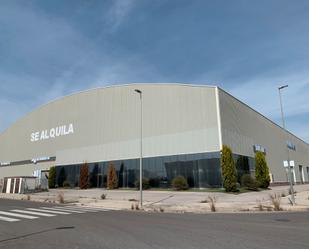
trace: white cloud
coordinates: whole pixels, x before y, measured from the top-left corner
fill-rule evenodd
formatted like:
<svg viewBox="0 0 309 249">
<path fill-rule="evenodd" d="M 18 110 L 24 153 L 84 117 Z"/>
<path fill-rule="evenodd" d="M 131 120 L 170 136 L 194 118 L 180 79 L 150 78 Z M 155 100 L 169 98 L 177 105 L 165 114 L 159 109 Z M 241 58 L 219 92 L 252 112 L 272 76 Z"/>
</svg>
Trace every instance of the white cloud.
<svg viewBox="0 0 309 249">
<path fill-rule="evenodd" d="M 111 6 L 108 10 L 104 17 L 105 22 L 110 26 L 110 31 L 114 31 L 124 22 L 135 5 L 136 4 L 136 0 L 113 0 Z"/>
</svg>

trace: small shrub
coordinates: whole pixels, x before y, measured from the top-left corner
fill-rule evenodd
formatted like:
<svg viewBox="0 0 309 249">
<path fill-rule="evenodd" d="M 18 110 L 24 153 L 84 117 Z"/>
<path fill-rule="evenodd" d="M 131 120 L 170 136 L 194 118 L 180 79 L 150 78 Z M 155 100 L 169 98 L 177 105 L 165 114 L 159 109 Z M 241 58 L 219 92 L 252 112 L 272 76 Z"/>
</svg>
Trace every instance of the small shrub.
<svg viewBox="0 0 309 249">
<path fill-rule="evenodd" d="M 160 207 L 159 210 L 160 212 L 164 212 L 165 211 L 164 208 Z"/>
<path fill-rule="evenodd" d="M 201 201 L 199 202 L 201 203 L 206 203 L 210 202 L 206 199 Z"/>
<path fill-rule="evenodd" d="M 247 189 L 249 190 L 256 191 L 258 190 L 258 185 L 256 180 L 249 174 L 244 174 L 241 178 L 241 185 Z"/>
<path fill-rule="evenodd" d="M 159 187 L 160 185 L 160 179 L 158 178 L 151 178 L 150 177 L 149 182 L 150 187 Z"/>
<path fill-rule="evenodd" d="M 106 199 L 107 194 L 102 193 L 104 194 L 101 195 L 101 199 L 104 200 Z"/>
<path fill-rule="evenodd" d="M 282 211 L 282 208 L 280 207 L 281 203 L 281 196 L 277 194 L 270 194 L 269 196 L 272 203 L 273 207 L 275 211 Z"/>
<path fill-rule="evenodd" d="M 176 190 L 178 191 L 183 190 L 187 190 L 189 186 L 188 185 L 187 179 L 182 176 L 176 176 L 172 181 L 172 187 Z"/>
<path fill-rule="evenodd" d="M 283 191 L 281 194 L 281 197 L 286 197 L 286 195 Z"/>
<path fill-rule="evenodd" d="M 142 189 L 149 189 L 150 187 L 150 182 L 148 178 L 142 178 Z M 140 187 L 140 181 L 138 178 L 135 182 L 135 186 L 138 190 Z"/>
<path fill-rule="evenodd" d="M 59 203 L 63 203 L 62 204 L 65 202 L 64 199 L 64 193 L 63 192 L 59 192 L 57 196 Z"/>
<path fill-rule="evenodd" d="M 66 180 L 66 181 L 63 182 L 63 187 L 66 188 L 70 188 L 71 186 L 70 182 Z"/>
<path fill-rule="evenodd" d="M 48 177 L 48 187 L 51 188 L 55 188 L 56 180 L 56 168 L 54 167 L 50 167 Z"/>
<path fill-rule="evenodd" d="M 31 196 L 29 195 L 27 195 L 27 200 L 30 201 L 31 200 Z"/>
<path fill-rule="evenodd" d="M 208 196 L 209 203 L 211 212 L 216 212 L 216 201 L 217 201 L 215 196 Z"/>
<path fill-rule="evenodd" d="M 257 204 L 257 206 L 259 211 L 264 211 L 264 208 L 261 202 L 262 201 L 257 201 L 258 206 Z"/>
<path fill-rule="evenodd" d="M 135 203 L 135 210 L 140 210 L 139 205 L 138 203 Z"/>
<path fill-rule="evenodd" d="M 139 200 L 132 198 L 128 200 L 131 201 L 137 202 Z"/>
</svg>

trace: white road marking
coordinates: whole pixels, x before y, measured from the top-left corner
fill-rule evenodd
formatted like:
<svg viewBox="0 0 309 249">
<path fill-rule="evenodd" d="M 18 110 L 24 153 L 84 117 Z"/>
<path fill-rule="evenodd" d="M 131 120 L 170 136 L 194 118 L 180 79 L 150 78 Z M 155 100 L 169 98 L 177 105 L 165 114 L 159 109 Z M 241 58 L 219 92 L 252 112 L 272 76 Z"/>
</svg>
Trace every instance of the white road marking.
<svg viewBox="0 0 309 249">
<path fill-rule="evenodd" d="M 0 215 L 0 220 L 9 222 L 13 222 L 20 221 L 19 219 L 12 218 L 1 216 Z"/>
<path fill-rule="evenodd" d="M 67 208 L 55 207 L 51 208 L 47 207 L 40 207 L 43 209 L 58 211 L 62 211 L 66 212 L 67 210 L 67 212 L 78 213 L 85 213 L 85 211 L 79 211 Z"/>
<path fill-rule="evenodd" d="M 55 214 L 49 214 L 45 213 L 37 212 L 22 210 L 14 209 L 16 210 L 11 210 L 9 211 L 21 213 L 30 214 L 41 216 L 49 217 L 56 216 Z"/>
<path fill-rule="evenodd" d="M 15 213 L 8 212 L 4 211 L 0 211 L 0 214 L 3 215 L 11 216 L 16 217 L 28 219 L 34 219 L 38 218 L 38 217 L 27 215 Z"/>
<path fill-rule="evenodd" d="M 65 207 L 67 208 L 79 211 L 86 212 L 98 212 L 98 210 L 87 209 L 85 208 L 73 207 L 69 206 L 71 207 Z"/>
<path fill-rule="evenodd" d="M 42 211 L 42 209 L 34 208 L 26 208 L 29 210 L 33 211 L 37 211 L 45 213 L 60 214 L 70 214 L 69 212 L 65 212 L 57 211 L 47 210 L 43 209 Z"/>
<path fill-rule="evenodd" d="M 105 209 L 97 208 L 88 207 L 80 206 L 65 206 L 71 208 L 78 210 L 84 210 L 88 212 L 94 212 L 105 211 Z"/>
</svg>

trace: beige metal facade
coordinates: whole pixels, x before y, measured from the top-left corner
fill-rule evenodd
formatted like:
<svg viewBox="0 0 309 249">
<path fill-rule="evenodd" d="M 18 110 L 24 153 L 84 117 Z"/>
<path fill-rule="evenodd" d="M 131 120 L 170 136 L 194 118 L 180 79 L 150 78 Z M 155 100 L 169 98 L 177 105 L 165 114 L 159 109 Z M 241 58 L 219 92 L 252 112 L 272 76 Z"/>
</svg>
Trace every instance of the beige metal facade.
<svg viewBox="0 0 309 249">
<path fill-rule="evenodd" d="M 296 146 L 296 150 L 289 150 L 290 156 L 290 160 L 293 160 L 295 165 L 294 169 L 296 180 L 297 182 L 301 182 L 301 177 L 302 173 L 299 170 L 299 166 L 302 166 L 304 181 L 309 181 L 309 145 L 294 135 L 285 131 L 279 126 L 248 106 L 224 91 L 219 89 L 222 137 L 223 143 L 231 147 L 233 153 L 247 156 L 254 157 L 253 145 L 258 145 L 266 149 L 266 157 L 274 182 L 287 182 L 287 177 L 286 170 L 283 165 L 283 161 L 287 159 L 287 150 L 286 141 L 290 141 Z"/>
<path fill-rule="evenodd" d="M 28 175 L 35 169 L 44 169 L 54 164 L 59 165 L 64 165 L 88 162 L 104 161 L 135 158 L 139 158 L 140 120 L 140 101 L 139 96 L 134 90 L 138 87 L 143 93 L 143 156 L 147 157 L 199 153 L 220 150 L 219 138 L 218 117 L 216 105 L 216 88 L 211 86 L 202 87 L 176 84 L 132 84 L 128 85 L 115 86 L 90 90 L 65 97 L 43 106 L 24 117 L 1 134 L 0 139 L 0 162 L 14 162 L 43 157 L 56 157 L 56 162 L 51 162 L 1 167 L 0 176 Z M 61 126 L 73 124 L 74 133 L 53 138 L 31 142 L 31 134 L 38 131 L 40 136 L 42 131 Z"/>
<path fill-rule="evenodd" d="M 143 157 L 150 157 L 200 153 L 220 151 L 222 144 L 230 145 L 235 154 L 244 155 L 254 157 L 253 144 L 263 145 L 267 152 L 267 159 L 275 182 L 286 182 L 286 174 L 282 164 L 286 157 L 285 139 L 289 138 L 296 146 L 296 151 L 291 153 L 291 159 L 295 161 L 296 177 L 299 182 L 298 165 L 303 166 L 305 180 L 309 181 L 306 167 L 309 167 L 309 145 L 299 139 L 293 135 L 285 132 L 278 126 L 266 118 L 217 87 L 174 84 L 131 84 L 94 89 L 71 95 L 49 103 L 30 113 L 3 132 L 0 136 L 0 162 L 4 165 L 0 167 L 0 176 L 31 175 L 35 169 L 46 169 L 53 165 L 67 165 L 88 162 L 95 162 L 139 158 L 140 120 L 140 102 L 139 95 L 133 90 L 140 89 L 143 94 Z M 55 161 L 51 161 L 21 164 L 22 162 L 46 157 L 56 157 Z M 5 165 L 18 161 L 20 165 Z M 73 128 L 69 131 L 70 124 Z M 53 128 L 55 133 L 50 133 Z"/>
</svg>

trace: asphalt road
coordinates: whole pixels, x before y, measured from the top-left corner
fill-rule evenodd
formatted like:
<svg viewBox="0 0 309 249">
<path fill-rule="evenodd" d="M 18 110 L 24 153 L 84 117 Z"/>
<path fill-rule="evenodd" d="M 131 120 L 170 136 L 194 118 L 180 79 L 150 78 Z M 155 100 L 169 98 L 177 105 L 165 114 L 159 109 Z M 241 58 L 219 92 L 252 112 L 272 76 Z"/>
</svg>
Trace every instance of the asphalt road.
<svg viewBox="0 0 309 249">
<path fill-rule="evenodd" d="M 36 248 L 41 249 L 50 248 L 64 249 L 68 248 L 93 249 L 147 249 L 151 248 L 170 249 L 204 249 L 208 248 L 219 249 L 240 249 L 245 248 L 286 249 L 309 248 L 309 212 L 293 213 L 269 213 L 247 214 L 225 214 L 215 213 L 199 215 L 195 214 L 176 214 L 112 211 L 61 214 L 50 217 L 42 217 L 35 219 L 21 219 L 15 222 L 0 221 L 0 248 L 21 249 Z M 50 205 L 25 201 L 0 200 L 0 212 L 10 212 L 10 210 L 28 210 L 32 208 L 38 209 L 43 206 L 51 208 L 56 205 Z"/>
</svg>

